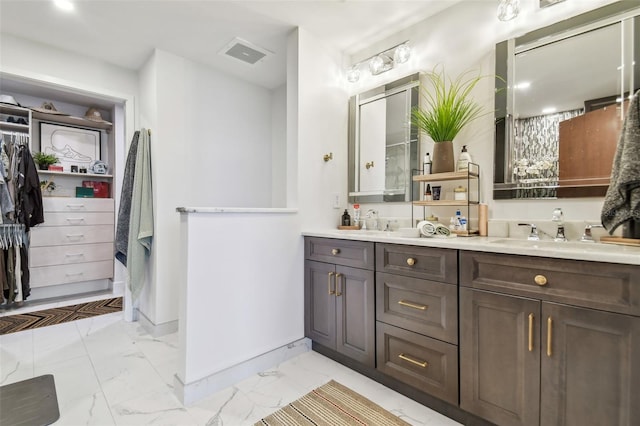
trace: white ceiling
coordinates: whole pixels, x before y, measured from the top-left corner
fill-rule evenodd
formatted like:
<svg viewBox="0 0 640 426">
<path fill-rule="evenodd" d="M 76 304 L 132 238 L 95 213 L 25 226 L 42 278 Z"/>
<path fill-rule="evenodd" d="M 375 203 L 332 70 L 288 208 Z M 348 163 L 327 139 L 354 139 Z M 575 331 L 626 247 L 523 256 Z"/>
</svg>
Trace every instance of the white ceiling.
<svg viewBox="0 0 640 426">
<path fill-rule="evenodd" d="M 0 0 L 0 34 L 5 33 L 103 60 L 136 71 L 148 59 L 155 47 L 212 67 L 268 88 L 274 88 L 284 83 L 286 76 L 286 37 L 295 27 L 302 27 L 336 48 L 348 54 L 356 52 L 455 4 L 461 0 L 385 1 L 351 0 L 333 1 L 298 1 L 186 0 L 74 0 L 75 12 L 67 13 L 56 8 L 50 0 Z M 254 67 L 217 53 L 236 36 L 274 53 Z"/>
</svg>

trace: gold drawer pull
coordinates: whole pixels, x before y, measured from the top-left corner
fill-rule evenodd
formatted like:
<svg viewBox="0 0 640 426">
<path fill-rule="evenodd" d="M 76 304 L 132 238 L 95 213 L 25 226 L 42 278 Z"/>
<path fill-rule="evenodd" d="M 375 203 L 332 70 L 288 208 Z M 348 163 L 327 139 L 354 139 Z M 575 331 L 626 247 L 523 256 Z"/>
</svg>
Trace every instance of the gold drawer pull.
<svg viewBox="0 0 640 426">
<path fill-rule="evenodd" d="M 330 295 L 334 295 L 336 290 L 332 289 L 332 278 L 335 273 L 336 272 L 329 272 L 328 275 L 328 294 Z"/>
<path fill-rule="evenodd" d="M 425 361 L 418 361 L 406 355 L 402 353 L 398 355 L 399 358 L 415 365 L 417 365 L 425 369 L 428 365 L 429 364 Z"/>
<path fill-rule="evenodd" d="M 341 296 L 342 294 L 341 288 L 342 286 L 342 278 L 341 280 L 342 274 L 340 273 L 336 273 L 335 277 L 336 285 L 336 290 L 335 295 L 337 296 Z"/>
<path fill-rule="evenodd" d="M 528 319 L 529 319 L 529 323 L 528 344 L 528 349 L 531 353 L 533 350 L 533 328 L 534 314 L 530 313 Z"/>
<path fill-rule="evenodd" d="M 552 318 L 548 316 L 547 327 L 547 356 L 550 357 L 552 356 Z"/>
<path fill-rule="evenodd" d="M 547 278 L 543 275 L 537 275 L 534 277 L 534 281 L 537 285 L 541 286 L 545 286 L 548 282 Z"/>
<path fill-rule="evenodd" d="M 374 161 L 370 161 L 372 162 L 367 162 L 365 165 L 365 166 L 367 170 L 374 167 Z"/>
<path fill-rule="evenodd" d="M 423 310 L 423 311 L 427 309 L 428 307 L 428 305 L 419 305 L 404 301 L 405 300 L 401 300 L 397 303 L 403 306 L 409 307 L 414 309 Z"/>
<path fill-rule="evenodd" d="M 407 259 L 406 262 L 409 266 L 411 266 L 415 265 L 416 261 L 416 259 L 410 257 L 410 258 Z"/>
<path fill-rule="evenodd" d="M 336 248 L 333 248 L 331 252 L 334 256 L 339 254 L 340 252 L 340 250 Z"/>
</svg>

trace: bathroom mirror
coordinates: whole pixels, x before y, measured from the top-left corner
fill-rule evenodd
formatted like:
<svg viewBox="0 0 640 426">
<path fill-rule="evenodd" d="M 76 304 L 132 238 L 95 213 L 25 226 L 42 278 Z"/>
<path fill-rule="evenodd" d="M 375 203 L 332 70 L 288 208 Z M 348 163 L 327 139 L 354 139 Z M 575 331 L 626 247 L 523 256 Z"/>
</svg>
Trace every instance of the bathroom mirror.
<svg viewBox="0 0 640 426">
<path fill-rule="evenodd" d="M 640 7 L 631 8 L 628 1 L 609 5 L 496 45 L 496 95 L 494 199 L 580 197 L 603 196 L 608 186 L 612 163 L 626 109 L 625 99 L 640 87 L 640 19 Z"/>
<path fill-rule="evenodd" d="M 349 203 L 394 202 L 410 201 L 412 188 L 417 192 L 417 184 L 411 181 L 411 171 L 418 168 L 418 131 L 410 122 L 410 111 L 418 102 L 419 74 L 415 74 L 351 97 L 349 102 L 348 169 Z"/>
</svg>

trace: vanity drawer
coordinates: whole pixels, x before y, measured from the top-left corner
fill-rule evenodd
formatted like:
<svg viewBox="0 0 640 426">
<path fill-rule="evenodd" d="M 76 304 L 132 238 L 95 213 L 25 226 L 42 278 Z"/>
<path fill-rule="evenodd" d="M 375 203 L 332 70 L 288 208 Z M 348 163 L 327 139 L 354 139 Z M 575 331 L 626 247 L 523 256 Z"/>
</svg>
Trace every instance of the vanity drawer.
<svg viewBox="0 0 640 426">
<path fill-rule="evenodd" d="M 55 247 L 31 247 L 29 255 L 29 264 L 30 268 L 37 267 L 59 265 L 109 260 L 114 257 L 114 247 L 113 243 L 103 243 L 99 244 L 70 245 Z"/>
<path fill-rule="evenodd" d="M 458 340 L 457 287 L 447 284 L 396 275 L 381 273 L 376 273 L 376 319 L 380 321 L 418 333 L 456 344 Z"/>
<path fill-rule="evenodd" d="M 305 240 L 305 259 L 312 260 L 365 269 L 374 269 L 374 243 L 368 242 L 323 238 L 307 237 Z"/>
<path fill-rule="evenodd" d="M 463 286 L 512 294 L 615 312 L 640 316 L 640 266 L 583 261 L 464 251 L 460 251 L 460 284 Z"/>
<path fill-rule="evenodd" d="M 109 261 L 90 262 L 67 265 L 61 265 L 30 268 L 31 277 L 30 284 L 32 288 L 49 286 L 68 283 L 87 281 L 102 279 L 113 278 L 113 260 L 107 260 Z"/>
<path fill-rule="evenodd" d="M 377 342 L 377 370 L 413 387 L 453 404 L 458 405 L 458 351 L 456 346 L 396 327 L 379 322 L 376 323 Z"/>
<path fill-rule="evenodd" d="M 453 284 L 457 284 L 457 250 L 389 244 L 377 244 L 376 249 L 376 271 L 390 273 L 431 280 Z"/>
</svg>

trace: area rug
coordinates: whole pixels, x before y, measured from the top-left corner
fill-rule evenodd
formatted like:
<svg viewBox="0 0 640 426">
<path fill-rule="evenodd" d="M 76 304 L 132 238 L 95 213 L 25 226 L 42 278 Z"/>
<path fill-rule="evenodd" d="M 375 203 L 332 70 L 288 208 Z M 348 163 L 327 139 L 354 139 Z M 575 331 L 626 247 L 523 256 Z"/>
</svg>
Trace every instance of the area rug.
<svg viewBox="0 0 640 426">
<path fill-rule="evenodd" d="M 293 426 L 306 425 L 329 426 L 360 426 L 364 425 L 373 426 L 404 426 L 409 424 L 371 401 L 337 382 L 332 380 L 258 422 L 253 426 Z"/>
<path fill-rule="evenodd" d="M 2 386 L 0 386 L 0 425 L 5 426 L 40 426 L 49 425 L 58 420 L 60 416 L 54 380 L 54 376 L 49 374 Z"/>
<path fill-rule="evenodd" d="M 108 299 L 56 308 L 53 308 L 21 314 L 9 315 L 0 317 L 0 335 L 58 324 L 85 318 L 122 311 L 122 297 Z"/>
</svg>

